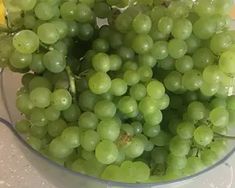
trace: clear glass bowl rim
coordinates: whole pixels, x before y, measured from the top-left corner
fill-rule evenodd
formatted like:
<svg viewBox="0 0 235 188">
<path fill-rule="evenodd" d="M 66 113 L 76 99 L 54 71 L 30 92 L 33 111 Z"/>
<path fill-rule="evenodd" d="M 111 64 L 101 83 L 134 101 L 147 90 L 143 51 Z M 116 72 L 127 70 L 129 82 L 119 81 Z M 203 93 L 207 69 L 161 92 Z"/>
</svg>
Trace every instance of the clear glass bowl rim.
<svg viewBox="0 0 235 188">
<path fill-rule="evenodd" d="M 221 159 L 213 165 L 197 173 L 190 176 L 189 176 L 174 180 L 161 182 L 151 183 L 137 183 L 133 184 L 129 183 L 114 182 L 114 181 L 105 180 L 95 177 L 84 174 L 77 172 L 75 172 L 56 163 L 50 160 L 44 156 L 39 152 L 35 150 L 20 136 L 16 130 L 15 131 L 14 125 L 11 120 L 9 122 L 7 119 L 0 117 L 0 122 L 7 126 L 18 140 L 19 140 L 21 144 L 29 150 L 35 155 L 37 155 L 40 159 L 45 161 L 59 170 L 65 171 L 67 173 L 71 173 L 71 175 L 86 179 L 89 181 L 95 181 L 100 183 L 114 186 L 125 187 L 135 187 L 135 188 L 160 186 L 173 184 L 174 183 L 178 183 L 186 181 L 194 178 L 207 172 L 224 163 L 228 160 L 227 159 L 231 157 L 235 151 L 235 145 L 232 149 L 229 153 L 228 153 Z M 9 110 L 6 103 L 6 94 L 5 94 L 3 85 L 4 81 L 3 75 L 4 69 L 2 69 L 0 73 L 0 85 L 1 99 L 8 115 L 9 119 L 11 119 L 10 116 Z"/>
</svg>

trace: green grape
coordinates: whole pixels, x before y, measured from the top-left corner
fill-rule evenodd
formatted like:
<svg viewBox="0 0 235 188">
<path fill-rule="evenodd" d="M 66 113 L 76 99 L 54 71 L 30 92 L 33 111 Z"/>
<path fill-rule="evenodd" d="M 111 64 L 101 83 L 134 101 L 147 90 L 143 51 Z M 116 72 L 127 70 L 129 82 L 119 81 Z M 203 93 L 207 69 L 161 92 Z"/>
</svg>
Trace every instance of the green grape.
<svg viewBox="0 0 235 188">
<path fill-rule="evenodd" d="M 138 64 L 135 62 L 130 60 L 126 62 L 123 64 L 122 70 L 124 71 L 128 71 L 131 70 L 132 71 L 136 71 L 138 68 Z"/>
<path fill-rule="evenodd" d="M 122 62 L 122 58 L 121 60 L 120 56 L 113 54 L 109 56 L 110 62 L 110 70 L 115 71 L 119 70 L 121 68 Z"/>
<path fill-rule="evenodd" d="M 47 88 L 39 87 L 37 88 L 36 88 L 30 92 L 30 99 L 35 107 L 44 108 L 49 106 L 50 105 L 50 101 L 51 91 Z"/>
<path fill-rule="evenodd" d="M 216 140 L 212 142 L 209 146 L 211 150 L 215 152 L 218 156 L 222 156 L 226 151 L 227 149 L 227 145 L 226 145 L 227 143 L 223 140 Z"/>
<path fill-rule="evenodd" d="M 187 163 L 185 168 L 182 170 L 184 170 L 184 174 L 186 175 L 190 175 L 194 174 L 198 172 L 204 168 L 204 166 L 200 158 L 198 157 L 191 156 L 193 157 L 189 157 L 187 160 Z"/>
<path fill-rule="evenodd" d="M 15 127 L 17 131 L 21 133 L 25 133 L 29 132 L 30 128 L 31 125 L 29 121 L 25 119 L 23 119 L 21 120 L 17 122 L 16 121 Z"/>
<path fill-rule="evenodd" d="M 135 32 L 139 34 L 145 34 L 149 32 L 151 30 L 152 24 L 150 17 L 144 14 L 141 13 L 139 14 L 133 19 L 132 26 Z"/>
<path fill-rule="evenodd" d="M 115 115 L 116 111 L 116 107 L 115 104 L 110 101 L 106 100 L 100 100 L 102 101 L 98 101 L 95 106 L 94 109 L 95 114 L 100 118 L 111 118 Z"/>
<path fill-rule="evenodd" d="M 188 14 L 189 9 L 185 3 L 180 1 L 175 1 L 171 2 L 168 8 L 169 13 L 173 19 L 174 18 L 186 17 Z"/>
<path fill-rule="evenodd" d="M 163 59 L 167 58 L 168 54 L 168 43 L 165 41 L 158 41 L 154 43 L 152 48 L 150 52 L 153 57 L 159 60 L 163 60 Z"/>
<path fill-rule="evenodd" d="M 111 31 L 111 32 L 108 38 L 109 43 L 111 48 L 116 49 L 118 49 L 123 43 L 123 35 L 120 33 L 116 31 Z M 130 42 L 129 44 L 131 44 Z M 125 43 L 125 40 L 124 41 Z"/>
<path fill-rule="evenodd" d="M 105 73 L 101 72 L 97 72 L 95 73 L 90 77 L 89 82 L 89 87 L 91 91 L 95 94 L 101 94 L 105 93 L 110 89 L 111 85 L 111 81 L 110 76 Z"/>
<path fill-rule="evenodd" d="M 235 56 L 233 51 L 227 51 L 221 54 L 223 55 L 220 56 L 219 63 L 219 67 L 224 73 L 231 74 L 235 74 L 234 67 L 235 66 L 234 61 Z"/>
<path fill-rule="evenodd" d="M 133 50 L 138 54 L 143 54 L 147 52 L 151 49 L 153 45 L 153 41 L 151 37 L 148 35 L 144 34 L 140 34 L 135 36 L 133 40 L 132 45 Z"/>
<path fill-rule="evenodd" d="M 86 167 L 87 169 L 87 161 L 80 158 L 79 158 L 73 162 L 71 166 L 71 169 L 76 172 L 83 173 L 81 174 L 86 174 L 87 172 Z"/>
<path fill-rule="evenodd" d="M 79 146 L 80 145 L 79 134 L 79 128 L 77 127 L 67 127 L 69 128 L 65 128 L 62 133 L 60 139 L 61 137 L 61 141 L 69 147 L 71 148 L 75 148 Z"/>
<path fill-rule="evenodd" d="M 32 109 L 30 116 L 30 121 L 32 125 L 37 126 L 43 126 L 47 125 L 48 121 L 45 116 L 44 110 L 39 108 L 36 108 Z"/>
<path fill-rule="evenodd" d="M 160 60 L 158 64 L 159 68 L 163 69 L 164 70 L 173 70 L 174 68 L 175 61 L 172 57 L 168 56 L 168 57 L 162 60 Z"/>
<path fill-rule="evenodd" d="M 50 90 L 52 90 L 52 84 L 53 83 L 49 82 L 49 80 L 43 77 L 38 76 L 34 76 L 30 81 L 28 85 L 29 90 L 31 91 L 39 87 L 48 88 Z"/>
<path fill-rule="evenodd" d="M 115 96 L 120 96 L 124 95 L 127 91 L 127 84 L 124 80 L 119 78 L 114 78 L 116 79 L 113 79 L 111 84 L 110 93 Z"/>
<path fill-rule="evenodd" d="M 203 82 L 203 83 L 200 88 L 201 93 L 206 96 L 211 96 L 215 95 L 218 91 L 219 89 L 219 85 L 215 83 L 210 84 L 212 83 Z"/>
<path fill-rule="evenodd" d="M 212 84 L 215 83 L 219 83 L 221 81 L 222 77 L 222 73 L 217 65 L 210 65 L 206 67 L 203 72 L 203 80 L 204 80 L 208 83 Z"/>
<path fill-rule="evenodd" d="M 92 64 L 95 70 L 97 71 L 106 72 L 110 70 L 110 60 L 108 55 L 104 53 L 98 53 L 92 57 Z"/>
<path fill-rule="evenodd" d="M 231 47 L 232 43 L 232 39 L 230 35 L 228 34 L 230 33 L 221 32 L 223 33 L 219 33 L 213 36 L 210 42 L 210 48 L 215 54 L 219 55 L 227 50 Z"/>
<path fill-rule="evenodd" d="M 68 26 L 66 22 L 63 20 L 61 19 L 57 19 L 51 22 L 56 28 L 59 34 L 60 38 L 61 39 L 67 36 L 68 32 Z"/>
<path fill-rule="evenodd" d="M 176 92 L 180 90 L 182 87 L 182 76 L 179 72 L 175 71 L 170 72 L 167 76 L 166 76 L 164 80 L 164 84 L 167 89 L 172 92 Z"/>
<path fill-rule="evenodd" d="M 66 110 L 67 109 L 71 106 L 72 102 L 72 97 L 71 95 L 67 90 L 63 89 L 58 89 L 54 91 L 51 95 L 51 103 L 54 108 L 60 111 L 62 110 Z"/>
<path fill-rule="evenodd" d="M 39 139 L 45 138 L 45 137 L 47 134 L 47 126 L 43 126 L 41 127 L 32 125 L 30 128 L 29 132 L 30 134 L 31 135 L 37 138 L 41 138 Z"/>
<path fill-rule="evenodd" d="M 76 18 L 75 18 L 78 22 L 83 23 L 89 22 L 92 21 L 93 17 L 93 13 L 89 6 L 86 6 L 88 5 L 82 3 L 78 3 L 76 9 Z"/>
<path fill-rule="evenodd" d="M 160 131 L 156 136 L 151 138 L 150 140 L 154 145 L 159 146 L 167 146 L 169 143 L 171 137 L 170 134 L 164 131 L 160 130 Z"/>
<path fill-rule="evenodd" d="M 182 169 L 186 166 L 187 162 L 187 158 L 184 156 L 176 156 L 172 154 L 169 154 L 167 157 L 167 163 L 168 167 L 175 169 L 180 169 L 180 170 Z"/>
<path fill-rule="evenodd" d="M 229 1 L 225 0 L 215 0 L 214 5 L 215 3 L 216 12 L 217 12 L 223 15 L 225 14 L 227 15 L 231 10 L 233 2 L 232 0 L 227 0 Z"/>
<path fill-rule="evenodd" d="M 31 136 L 30 135 L 27 139 L 27 143 L 35 150 L 39 151 L 41 149 L 42 145 L 42 144 L 41 140 L 35 137 Z"/>
<path fill-rule="evenodd" d="M 193 101 L 195 102 L 192 102 L 188 105 L 187 112 L 189 116 L 192 120 L 200 120 L 204 118 L 205 118 L 206 114 L 206 109 L 204 105 L 203 104 L 203 103 L 197 101 Z"/>
<path fill-rule="evenodd" d="M 61 159 L 66 157 L 70 155 L 72 153 L 73 149 L 69 147 L 64 143 L 63 142 L 60 137 L 56 137 L 58 138 L 53 139 L 49 145 L 48 150 L 49 148 L 49 153 L 54 157 Z"/>
<path fill-rule="evenodd" d="M 201 0 L 197 0 L 199 1 L 195 4 L 194 9 L 195 11 L 200 17 L 205 16 L 209 16 L 214 14 L 216 10 L 215 9 L 214 2 L 211 0 L 205 1 Z"/>
<path fill-rule="evenodd" d="M 19 111 L 25 114 L 30 114 L 31 110 L 35 107 L 34 106 L 31 100 L 30 99 L 28 94 L 23 94 L 19 96 L 16 99 L 16 106 Z"/>
<path fill-rule="evenodd" d="M 191 34 L 191 36 L 187 39 L 185 41 L 187 45 L 189 55 L 190 54 L 191 54 L 195 52 L 195 50 L 197 50 L 201 45 L 201 40 L 198 38 L 193 34 Z"/>
<path fill-rule="evenodd" d="M 145 162 L 138 161 L 133 163 L 133 168 L 135 173 L 135 177 L 137 182 L 145 182 L 150 176 L 150 169 L 147 164 L 143 163 Z"/>
<path fill-rule="evenodd" d="M 200 88 L 203 83 L 202 76 L 201 72 L 195 69 L 193 69 L 189 71 L 184 74 L 182 78 L 182 85 L 183 85 L 185 89 L 187 89 L 191 91 L 194 91 Z"/>
<path fill-rule="evenodd" d="M 24 25 L 26 29 L 33 29 L 35 27 L 36 23 L 36 19 L 33 15 L 29 14 L 25 14 L 23 20 L 24 18 L 23 22 L 24 20 Z"/>
<path fill-rule="evenodd" d="M 177 127 L 177 134 L 181 137 L 179 138 L 185 139 L 189 139 L 193 137 L 195 128 L 193 123 L 191 122 L 182 122 L 178 124 Z"/>
<path fill-rule="evenodd" d="M 48 121 L 53 121 L 58 120 L 61 114 L 60 115 L 60 111 L 55 109 L 54 107 L 50 106 L 47 108 L 46 108 L 44 112 L 45 114 L 46 119 L 50 120 Z"/>
<path fill-rule="evenodd" d="M 190 36 L 192 32 L 192 24 L 189 20 L 184 18 L 181 18 L 175 21 L 174 22 L 172 30 L 172 34 L 175 38 L 184 40 L 190 37 Z"/>
<path fill-rule="evenodd" d="M 41 54 L 33 54 L 32 59 L 32 61 L 30 65 L 30 68 L 33 72 L 38 73 L 39 73 L 39 74 L 44 72 L 45 70 L 45 66 L 43 64 L 43 60 L 42 62 L 43 55 Z"/>
<path fill-rule="evenodd" d="M 21 30 L 21 31 L 15 34 L 13 38 L 13 45 L 16 49 L 18 52 L 26 54 L 30 54 L 36 51 L 39 47 L 39 39 L 37 35 L 32 31 L 28 30 Z"/>
<path fill-rule="evenodd" d="M 56 14 L 56 12 L 58 8 L 57 6 L 53 6 L 48 3 L 44 2 L 39 2 L 36 6 L 34 10 L 34 12 L 37 18 L 41 20 L 45 20 L 44 21 L 52 19 Z"/>
<path fill-rule="evenodd" d="M 137 103 L 132 97 L 128 96 L 125 96 L 121 98 L 118 103 L 118 108 L 122 113 L 127 114 L 131 113 L 137 110 Z"/>
<path fill-rule="evenodd" d="M 95 158 L 95 156 L 94 152 L 90 152 L 85 150 L 86 149 L 82 149 L 81 152 L 81 157 L 86 160 L 91 160 Z"/>
<path fill-rule="evenodd" d="M 213 136 L 213 131 L 209 127 L 205 125 L 200 125 L 202 126 L 197 127 L 194 132 L 194 139 L 196 143 L 202 146 L 206 146 L 212 142 L 213 138 L 214 134 Z"/>
<path fill-rule="evenodd" d="M 190 149 L 190 142 L 187 140 L 181 139 L 180 137 L 176 136 L 172 138 L 170 142 L 169 147 L 171 153 L 176 156 L 183 157 L 187 155 L 189 153 Z"/>
<path fill-rule="evenodd" d="M 110 164 L 117 160 L 118 155 L 118 151 L 117 147 L 112 141 L 104 140 L 100 142 L 97 146 L 95 150 L 95 155 L 98 161 L 103 164 Z"/>
<path fill-rule="evenodd" d="M 131 124 L 132 128 L 133 126 L 134 134 L 138 134 L 142 133 L 142 124 L 140 122 L 136 121 L 137 122 L 132 122 Z"/>
<path fill-rule="evenodd" d="M 144 114 L 144 118 L 146 123 L 149 125 L 157 125 L 161 122 L 163 117 L 161 111 L 157 109 L 152 113 Z"/>
<path fill-rule="evenodd" d="M 28 65 L 29 67 L 32 61 L 32 54 L 24 54 L 19 52 L 15 50 L 10 56 L 9 59 L 10 64 L 15 68 L 19 69 L 23 69 L 28 67 Z"/>
<path fill-rule="evenodd" d="M 147 86 L 147 94 L 151 97 L 156 98 L 154 99 L 159 99 L 163 97 L 165 93 L 165 89 L 163 84 L 159 81 L 157 80 L 152 80 L 154 81 L 149 82 Z"/>
<path fill-rule="evenodd" d="M 79 98 L 79 102 L 78 100 L 79 106 L 83 111 L 92 111 L 95 105 L 98 100 L 98 97 L 90 91 L 88 90 L 83 91 L 81 94 L 80 92 Z"/>
<path fill-rule="evenodd" d="M 92 130 L 87 130 L 81 134 L 80 143 L 82 147 L 83 148 L 87 151 L 94 151 L 97 147 L 98 142 L 99 144 L 100 139 L 99 135 L 96 131 Z"/>
<path fill-rule="evenodd" d="M 194 64 L 196 68 L 206 68 L 208 66 L 213 64 L 215 60 L 214 54 L 207 48 L 200 48 L 196 50 L 192 57 L 193 57 Z"/>
<path fill-rule="evenodd" d="M 50 72 L 55 73 L 59 73 L 63 71 L 65 69 L 66 65 L 65 59 L 63 55 L 59 52 L 57 50 L 53 50 L 48 52 L 43 56 L 43 63 L 44 65 Z"/>
<path fill-rule="evenodd" d="M 143 131 L 144 135 L 145 135 L 151 138 L 156 137 L 160 132 L 160 126 L 156 124 L 155 125 L 147 124 L 148 123 L 144 124 L 143 129 Z"/>
<path fill-rule="evenodd" d="M 142 54 L 144 55 L 139 55 L 138 60 L 139 64 L 142 65 L 146 65 L 152 67 L 154 67 L 156 65 L 157 61 L 154 57 L 153 55 L 147 54 Z"/>
<path fill-rule="evenodd" d="M 39 38 L 43 43 L 48 44 L 52 44 L 56 43 L 59 39 L 60 38 L 60 34 L 58 30 L 56 25 L 52 23 L 44 23 L 42 24 L 38 27 L 37 32 Z"/>
<path fill-rule="evenodd" d="M 227 105 L 227 109 L 230 110 L 235 110 L 235 96 L 229 96 L 226 100 Z"/>
<path fill-rule="evenodd" d="M 99 52 L 107 52 L 109 49 L 109 45 L 108 41 L 105 41 L 107 40 L 101 38 L 97 38 L 97 39 L 93 41 L 92 46 L 93 49 Z"/>
<path fill-rule="evenodd" d="M 210 166 L 214 164 L 218 159 L 218 158 L 217 154 L 213 151 L 209 149 L 204 149 L 206 150 L 202 151 L 201 155 L 201 159 L 204 165 Z"/>
<path fill-rule="evenodd" d="M 175 63 L 176 70 L 180 72 L 181 73 L 186 73 L 188 71 L 192 70 L 194 65 L 194 62 L 191 56 L 186 55 L 178 59 L 177 60 Z"/>
<path fill-rule="evenodd" d="M 117 181 L 120 182 L 121 180 L 121 170 L 119 166 L 115 165 L 108 165 L 104 170 L 101 175 L 101 178 L 107 180 Z"/>
<path fill-rule="evenodd" d="M 53 45 L 53 48 L 59 52 L 64 55 L 67 55 L 68 51 L 66 43 L 62 41 L 59 41 Z"/>
<path fill-rule="evenodd" d="M 146 96 L 147 92 L 146 88 L 143 84 L 139 83 L 137 84 L 136 84 L 132 86 L 131 87 L 129 93 L 130 91 L 130 96 L 136 100 L 139 101 Z"/>
<path fill-rule="evenodd" d="M 67 123 L 62 119 L 57 119 L 57 120 L 49 122 L 48 125 L 47 129 L 50 136 L 55 137 L 60 136 L 63 131 L 67 126 Z"/>
<path fill-rule="evenodd" d="M 98 120 L 95 114 L 91 112 L 83 112 L 80 116 L 79 118 L 78 125 L 83 128 L 90 129 L 95 129 L 97 127 L 98 121 Z"/>
<path fill-rule="evenodd" d="M 121 174 L 121 180 L 122 182 L 131 183 L 136 183 L 136 175 L 135 177 L 136 173 L 134 168 L 133 168 L 134 166 L 132 161 L 125 161 L 121 164 L 120 168 L 122 173 Z"/>
<path fill-rule="evenodd" d="M 61 17 L 65 20 L 75 20 L 76 16 L 76 12 L 77 10 L 76 6 L 76 2 L 67 1 L 69 2 L 64 2 L 60 7 L 60 11 Z"/>
<path fill-rule="evenodd" d="M 183 40 L 179 39 L 173 39 L 169 41 L 168 46 L 168 51 L 170 56 L 176 59 L 183 57 L 186 53 L 187 51 L 187 45 Z"/>
<path fill-rule="evenodd" d="M 142 82 L 146 82 L 150 81 L 153 75 L 153 71 L 152 71 L 151 67 L 150 67 L 146 65 L 142 65 L 144 66 L 140 66 L 137 71 L 138 71 L 139 75 L 140 75 L 140 79 Z"/>
<path fill-rule="evenodd" d="M 117 53 L 118 53 L 119 56 L 124 60 L 130 60 L 134 58 L 134 51 L 130 48 L 122 46 L 122 47 L 119 48 Z"/>
<path fill-rule="evenodd" d="M 216 31 L 216 24 L 213 19 L 207 17 L 203 17 L 199 19 L 194 23 L 193 28 L 193 32 L 197 38 L 205 40 L 208 39 L 213 36 Z"/>
<path fill-rule="evenodd" d="M 96 16 L 100 18 L 106 18 L 110 15 L 111 11 L 110 6 L 107 4 L 103 2 L 97 2 L 96 4 L 95 2 L 93 9 Z"/>
<path fill-rule="evenodd" d="M 125 134 L 127 134 L 129 136 L 133 136 L 134 134 L 134 129 L 132 125 L 125 123 L 126 124 L 122 124 L 121 129 L 121 130 L 125 132 Z"/>
<path fill-rule="evenodd" d="M 120 126 L 118 122 L 112 119 L 105 119 L 101 121 L 100 121 L 97 127 L 97 131 L 100 136 L 101 139 L 104 140 L 109 140 L 114 141 L 118 138 L 120 131 Z"/>
<path fill-rule="evenodd" d="M 131 141 L 129 145 L 125 148 L 125 152 L 126 156 L 132 158 L 136 158 L 138 157 L 143 153 L 144 149 L 144 145 L 143 143 L 139 138 L 135 137 L 131 140 Z"/>
<path fill-rule="evenodd" d="M 80 24 L 78 28 L 78 26 L 74 26 L 76 27 L 74 28 L 78 30 L 78 36 L 81 40 L 86 41 L 92 38 L 94 33 L 94 29 L 92 25 L 88 23 L 83 23 L 85 24 Z M 74 34 L 76 37 L 76 30 L 74 30 Z"/>
<path fill-rule="evenodd" d="M 121 13 L 123 14 L 119 14 L 115 20 L 115 24 L 114 22 L 115 27 L 119 32 L 124 33 L 128 32 L 131 28 L 132 24 L 132 17 L 126 13 Z"/>
<path fill-rule="evenodd" d="M 140 112 L 142 112 L 144 114 L 150 114 L 154 113 L 157 109 L 158 108 L 157 103 L 157 102 L 154 98 L 146 96 L 147 97 L 142 98 L 142 99 L 139 103 L 139 108 Z"/>
<path fill-rule="evenodd" d="M 167 152 L 166 148 L 161 147 L 158 147 L 154 148 L 151 152 L 151 157 L 153 161 L 157 164 L 164 164 L 166 161 L 168 154 L 168 150 Z"/>
<path fill-rule="evenodd" d="M 10 3 L 13 5 L 15 5 L 20 8 L 20 9 L 24 11 L 28 11 L 32 10 L 35 6 L 37 2 L 37 0 L 14 0 Z"/>
<path fill-rule="evenodd" d="M 224 127 L 228 125 L 229 119 L 229 114 L 225 107 L 217 107 L 215 108 L 210 112 L 209 117 L 210 120 L 214 126 L 219 127 Z"/>
<path fill-rule="evenodd" d="M 139 73 L 135 70 L 128 70 L 124 72 L 123 79 L 127 84 L 127 85 L 131 86 L 136 84 L 140 81 L 140 77 Z"/>
<path fill-rule="evenodd" d="M 158 22 L 158 28 L 161 33 L 166 34 L 170 34 L 172 30 L 173 26 L 173 22 L 172 18 L 168 17 L 169 16 L 165 16 L 161 18 Z"/>
<path fill-rule="evenodd" d="M 87 33 L 88 30 L 90 30 L 85 27 L 84 26 L 83 24 L 79 25 L 77 22 L 73 21 L 67 21 L 68 29 L 68 36 L 70 37 L 74 37 L 78 35 L 79 35 L 81 39 L 82 34 Z M 80 29 L 79 27 L 80 25 Z"/>
<path fill-rule="evenodd" d="M 77 121 L 81 113 L 81 111 L 79 107 L 77 106 L 79 105 L 73 104 L 69 107 L 69 108 L 62 112 L 63 118 L 68 122 L 72 122 Z"/>
</svg>

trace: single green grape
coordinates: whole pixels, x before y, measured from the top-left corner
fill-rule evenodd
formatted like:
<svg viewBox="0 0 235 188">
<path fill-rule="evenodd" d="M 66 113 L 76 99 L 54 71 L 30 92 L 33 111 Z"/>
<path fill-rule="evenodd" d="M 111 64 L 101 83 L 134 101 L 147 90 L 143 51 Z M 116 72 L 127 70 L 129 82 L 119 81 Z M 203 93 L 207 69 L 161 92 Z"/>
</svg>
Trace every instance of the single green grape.
<svg viewBox="0 0 235 188">
<path fill-rule="evenodd" d="M 97 53 L 97 54 L 93 56 L 92 60 L 92 64 L 95 70 L 97 71 L 106 72 L 110 70 L 110 60 L 108 55 L 104 53 Z"/>
<path fill-rule="evenodd" d="M 71 104 L 71 106 L 67 109 L 62 112 L 62 114 L 64 118 L 67 122 L 72 122 L 77 121 L 81 113 L 81 111 L 78 105 L 76 104 Z"/>
<path fill-rule="evenodd" d="M 132 158 L 136 158 L 138 157 L 143 153 L 144 149 L 144 145 L 143 143 L 140 139 L 136 137 L 137 138 L 134 138 L 132 139 L 130 144 L 125 148 L 125 152 L 126 156 Z"/>
<path fill-rule="evenodd" d="M 124 80 L 119 78 L 116 78 L 112 80 L 110 91 L 109 91 L 112 95 L 117 96 L 121 96 L 125 94 L 126 93 L 128 88 L 127 89 L 127 84 Z"/>
<path fill-rule="evenodd" d="M 214 126 L 219 127 L 224 127 L 228 125 L 229 119 L 229 114 L 225 107 L 219 107 L 215 108 L 210 112 L 209 117 L 210 120 Z"/>
<path fill-rule="evenodd" d="M 47 119 L 50 121 L 54 121 L 58 119 L 59 119 L 60 115 L 61 115 L 60 111 L 55 109 L 54 107 L 50 106 L 47 108 L 46 108 L 44 113 L 45 113 L 46 120 Z"/>
<path fill-rule="evenodd" d="M 89 82 L 89 87 L 91 91 L 95 94 L 101 94 L 105 93 L 110 89 L 111 85 L 111 80 L 108 74 L 107 74 L 103 72 L 97 72 L 95 73 L 90 77 Z"/>
<path fill-rule="evenodd" d="M 30 116 L 30 121 L 32 125 L 37 126 L 46 126 L 48 122 L 48 120 L 46 119 L 44 110 L 40 108 L 36 108 L 32 109 Z"/>
<path fill-rule="evenodd" d="M 73 149 L 69 147 L 64 143 L 63 142 L 60 137 L 56 137 L 58 138 L 53 139 L 49 145 L 49 152 L 53 157 L 60 158 L 60 159 L 64 158 L 68 156 L 72 153 Z"/>
<path fill-rule="evenodd" d="M 37 32 L 39 38 L 43 43 L 48 44 L 52 44 L 56 43 L 59 39 L 60 38 L 60 34 L 58 30 L 57 29 L 56 25 L 52 23 L 44 23 L 42 24 L 38 27 Z"/>
<path fill-rule="evenodd" d="M 120 126 L 118 122 L 112 119 L 105 119 L 101 121 L 100 121 L 97 127 L 97 131 L 100 136 L 101 139 L 104 140 L 108 140 L 115 141 L 118 137 L 120 133 Z"/>
<path fill-rule="evenodd" d="M 189 116 L 192 120 L 200 120 L 206 117 L 206 109 L 203 103 L 197 101 L 193 101 L 195 102 L 192 102 L 188 105 L 187 112 Z"/>
<path fill-rule="evenodd" d="M 57 120 L 49 122 L 47 128 L 48 134 L 53 137 L 57 137 L 60 136 L 63 131 L 67 126 L 67 123 L 62 119 L 57 119 Z"/>
<path fill-rule="evenodd" d="M 99 135 L 96 131 L 92 130 L 87 130 L 85 131 L 81 134 L 80 143 L 82 147 L 83 148 L 87 151 L 94 151 L 96 149 L 98 144 L 100 140 L 100 136 Z"/>
<path fill-rule="evenodd" d="M 137 103 L 132 97 L 128 96 L 125 96 L 121 98 L 118 103 L 118 108 L 122 113 L 126 114 L 131 113 L 137 110 Z"/>
<path fill-rule="evenodd" d="M 71 148 L 75 148 L 79 146 L 80 145 L 79 134 L 79 128 L 77 127 L 67 127 L 69 128 L 65 128 L 62 133 L 60 137 L 62 142 L 67 145 L 67 146 Z"/>
<path fill-rule="evenodd" d="M 190 37 L 190 36 L 192 32 L 192 24 L 189 20 L 184 18 L 181 18 L 175 21 L 174 22 L 172 30 L 172 34 L 175 38 L 184 40 Z"/>
<path fill-rule="evenodd" d="M 59 110 L 59 111 L 68 109 L 71 106 L 72 102 L 72 97 L 71 95 L 67 90 L 63 89 L 58 89 L 54 91 L 51 95 L 51 104 L 55 109 Z"/>
<path fill-rule="evenodd" d="M 149 32 L 152 26 L 152 22 L 149 16 L 141 13 L 139 14 L 133 19 L 132 26 L 135 32 L 139 34 L 145 34 Z"/>
<path fill-rule="evenodd" d="M 183 57 L 186 54 L 187 50 L 187 44 L 185 43 L 186 42 L 180 39 L 173 39 L 169 41 L 168 46 L 168 51 L 170 56 L 176 59 Z"/>
<path fill-rule="evenodd" d="M 20 53 L 20 52 L 15 50 L 10 56 L 9 59 L 10 65 L 11 65 L 15 68 L 19 69 L 23 69 L 29 67 L 32 61 L 32 54 L 26 54 Z"/>
<path fill-rule="evenodd" d="M 163 60 L 163 59 L 167 58 L 168 54 L 168 43 L 165 41 L 158 41 L 154 43 L 152 48 L 150 52 L 151 55 L 155 58 L 159 60 Z"/>
</svg>

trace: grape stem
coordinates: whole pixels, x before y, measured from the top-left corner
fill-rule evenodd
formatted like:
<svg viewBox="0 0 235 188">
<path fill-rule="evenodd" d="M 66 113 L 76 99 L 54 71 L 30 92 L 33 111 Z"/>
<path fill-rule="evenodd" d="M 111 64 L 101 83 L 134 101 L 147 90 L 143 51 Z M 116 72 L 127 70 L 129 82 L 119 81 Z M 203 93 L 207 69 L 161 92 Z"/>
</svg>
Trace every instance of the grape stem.
<svg viewBox="0 0 235 188">
<path fill-rule="evenodd" d="M 226 139 L 235 140 L 235 136 L 230 136 L 224 135 L 217 133 L 214 134 L 217 136 L 217 137 Z"/>
<path fill-rule="evenodd" d="M 69 88 L 70 92 L 72 95 L 74 103 L 77 103 L 76 95 L 76 91 L 75 78 L 73 73 L 72 72 L 70 67 L 68 66 L 66 66 L 66 71 L 69 81 Z"/>
</svg>

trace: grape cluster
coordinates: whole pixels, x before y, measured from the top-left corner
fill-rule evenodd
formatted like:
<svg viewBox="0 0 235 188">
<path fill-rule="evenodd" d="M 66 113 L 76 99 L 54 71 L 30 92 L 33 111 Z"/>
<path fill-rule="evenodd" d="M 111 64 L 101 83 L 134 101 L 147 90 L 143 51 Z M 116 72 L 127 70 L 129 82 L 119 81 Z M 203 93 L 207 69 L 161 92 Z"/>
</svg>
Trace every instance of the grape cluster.
<svg viewBox="0 0 235 188">
<path fill-rule="evenodd" d="M 16 129 L 24 135 L 31 146 L 52 160 L 74 171 L 109 180 L 130 183 L 156 182 L 176 179 L 196 173 L 213 164 L 226 152 L 227 143 L 226 136 L 230 126 L 235 125 L 235 97 L 232 96 L 235 82 L 235 32 L 230 29 L 230 19 L 228 14 L 233 0 L 180 0 L 176 1 L 160 0 L 69 0 L 12 0 L 10 3 L 22 11 L 22 26 L 13 34 L 2 34 L 0 43 L 5 47 L 0 49 L 0 66 L 7 66 L 13 71 L 24 73 L 22 77 L 22 86 L 17 93 L 16 106 L 25 118 L 16 123 Z"/>
</svg>

